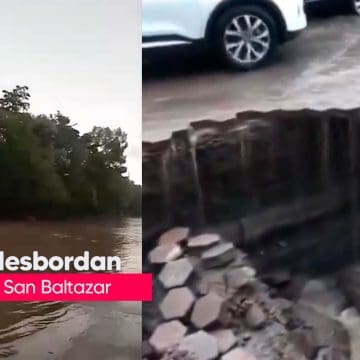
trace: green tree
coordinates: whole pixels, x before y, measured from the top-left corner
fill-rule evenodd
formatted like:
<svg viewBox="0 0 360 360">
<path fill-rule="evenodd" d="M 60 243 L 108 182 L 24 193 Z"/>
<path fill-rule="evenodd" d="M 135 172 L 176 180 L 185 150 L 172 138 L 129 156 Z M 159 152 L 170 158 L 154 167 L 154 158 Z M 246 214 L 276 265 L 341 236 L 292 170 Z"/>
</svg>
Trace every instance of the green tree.
<svg viewBox="0 0 360 360">
<path fill-rule="evenodd" d="M 127 171 L 126 164 L 127 135 L 120 129 L 94 127 L 91 132 L 81 135 L 69 118 L 59 112 L 51 116 L 41 115 L 35 116 L 25 112 L 25 107 L 18 102 L 18 107 L 5 105 L 0 111 L 0 217 L 21 217 L 26 216 L 47 217 L 108 215 L 112 216 L 141 215 L 141 187 L 136 185 L 124 175 Z"/>
<path fill-rule="evenodd" d="M 85 143 L 88 150 L 88 156 L 85 165 L 85 169 L 91 189 L 92 198 L 91 201 L 97 212 L 104 213 L 120 213 L 125 212 L 126 204 L 126 199 L 128 198 L 126 186 L 129 180 L 122 175 L 127 172 L 125 151 L 128 145 L 126 134 L 120 129 L 111 130 L 110 128 L 94 127 L 92 131 L 83 135 L 82 139 Z"/>
<path fill-rule="evenodd" d="M 24 113 L 10 113 L 0 110 L 0 127 L 2 135 L 2 140 L 0 143 L 0 166 L 1 170 L 0 181 L 0 213 L 4 216 L 37 216 L 52 211 L 67 204 L 67 192 L 61 180 L 56 171 L 53 161 L 51 147 L 44 144 L 37 134 L 37 122 L 33 119 L 31 115 Z"/>
<path fill-rule="evenodd" d="M 5 110 L 13 112 L 26 112 L 29 108 L 31 104 L 27 101 L 30 99 L 29 88 L 26 86 L 21 86 L 17 85 L 12 91 L 3 90 L 3 96 L 0 100 L 0 107 Z"/>
</svg>

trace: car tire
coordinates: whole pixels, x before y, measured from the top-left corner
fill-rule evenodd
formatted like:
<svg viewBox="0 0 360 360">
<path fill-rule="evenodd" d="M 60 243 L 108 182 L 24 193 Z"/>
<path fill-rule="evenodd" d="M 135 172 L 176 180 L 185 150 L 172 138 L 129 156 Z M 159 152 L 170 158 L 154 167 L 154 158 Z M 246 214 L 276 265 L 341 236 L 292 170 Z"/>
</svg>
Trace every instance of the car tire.
<svg viewBox="0 0 360 360">
<path fill-rule="evenodd" d="M 230 9 L 220 16 L 215 25 L 214 37 L 211 42 L 215 44 L 217 53 L 225 64 L 236 70 L 251 70 L 264 65 L 270 62 L 276 52 L 279 42 L 279 29 L 273 17 L 265 10 L 259 6 L 237 6 Z"/>
<path fill-rule="evenodd" d="M 360 0 L 349 0 L 349 6 L 351 13 L 352 13 L 356 15 L 360 16 Z"/>
</svg>

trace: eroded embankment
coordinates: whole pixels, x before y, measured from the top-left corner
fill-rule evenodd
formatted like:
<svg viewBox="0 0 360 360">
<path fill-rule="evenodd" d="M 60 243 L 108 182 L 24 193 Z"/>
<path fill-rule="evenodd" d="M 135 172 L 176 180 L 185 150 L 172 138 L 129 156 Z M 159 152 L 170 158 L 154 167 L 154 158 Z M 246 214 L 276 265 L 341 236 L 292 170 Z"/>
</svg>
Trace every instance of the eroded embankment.
<svg viewBox="0 0 360 360">
<path fill-rule="evenodd" d="M 359 267 L 343 270 L 358 260 L 358 224 L 359 196 L 360 112 L 333 110 L 322 112 L 304 110 L 300 111 L 245 112 L 223 123 L 208 120 L 195 123 L 188 129 L 174 133 L 169 140 L 156 143 L 145 143 L 143 149 L 143 186 L 144 268 L 155 273 L 155 294 L 153 303 L 144 306 L 144 338 L 150 341 L 151 347 L 146 346 L 148 358 L 161 358 L 166 351 L 165 359 L 187 358 L 192 351 L 211 343 L 212 339 L 207 336 L 232 338 L 232 344 L 227 351 L 234 347 L 248 352 L 241 357 L 239 351 L 223 356 L 219 346 L 203 358 L 245 359 L 322 359 L 328 356 L 339 359 L 356 359 L 357 341 L 348 341 L 357 338 L 359 318 L 354 307 L 359 307 L 358 277 Z M 161 345 L 158 349 L 158 326 L 176 318 L 184 327 L 172 324 L 181 333 L 176 342 L 181 344 L 166 350 Z M 188 305 L 183 313 L 167 317 L 166 310 L 172 307 L 171 291 L 183 285 L 180 295 L 188 299 Z M 166 259 L 160 235 L 166 230 L 175 226 L 190 228 L 185 236 L 167 235 L 171 250 Z M 184 272 L 183 261 L 191 262 L 191 274 L 179 285 L 164 285 L 164 271 L 171 279 Z M 216 234 L 216 244 L 211 241 L 202 245 L 195 253 L 191 245 L 198 234 Z M 209 302 L 222 309 L 215 320 L 198 324 L 205 318 L 215 311 Z M 215 262 L 208 266 L 208 250 L 216 252 Z M 151 259 L 155 254 L 163 256 L 161 261 Z M 213 332 L 231 330 L 232 334 Z M 222 251 L 225 245 L 225 261 Z M 185 294 L 188 289 L 193 295 Z"/>
<path fill-rule="evenodd" d="M 334 229 L 352 239 L 358 232 L 356 218 L 359 196 L 360 114 L 359 110 L 344 111 L 331 110 L 323 112 L 303 110 L 297 111 L 248 112 L 238 114 L 235 118 L 222 122 L 207 120 L 194 123 L 186 130 L 175 132 L 169 140 L 143 144 L 143 222 L 145 239 L 156 233 L 173 225 L 182 225 L 200 227 L 209 224 L 228 222 L 237 223 L 245 247 L 265 241 L 269 245 L 274 242 L 274 233 L 283 233 L 305 223 L 314 227 L 313 233 L 329 227 L 318 221 L 335 221 Z M 311 248 L 316 248 L 316 239 L 309 239 L 308 247 L 304 244 L 297 252 L 297 256 Z M 342 241 L 333 255 L 348 251 L 350 244 Z"/>
</svg>

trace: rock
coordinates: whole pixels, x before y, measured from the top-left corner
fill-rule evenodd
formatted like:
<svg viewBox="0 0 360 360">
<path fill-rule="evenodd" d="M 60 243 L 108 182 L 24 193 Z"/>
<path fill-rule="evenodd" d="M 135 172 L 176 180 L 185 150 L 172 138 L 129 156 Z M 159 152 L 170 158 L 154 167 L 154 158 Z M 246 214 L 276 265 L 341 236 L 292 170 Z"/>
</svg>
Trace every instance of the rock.
<svg viewBox="0 0 360 360">
<path fill-rule="evenodd" d="M 251 338 L 242 344 L 243 348 L 255 357 L 260 360 L 274 360 L 283 359 L 278 355 L 283 352 L 284 348 L 289 342 L 288 336 L 286 328 L 282 325 L 276 322 L 272 322 L 267 326 L 255 331 L 251 332 Z"/>
<path fill-rule="evenodd" d="M 182 255 L 182 250 L 180 246 L 176 245 L 161 245 L 156 247 L 149 253 L 148 258 L 150 263 L 153 264 L 164 264 L 170 261 L 172 261 L 178 258 Z"/>
<path fill-rule="evenodd" d="M 305 327 L 311 330 L 311 335 L 315 343 L 318 348 L 332 346 L 334 353 L 338 353 L 346 359 L 348 359 L 351 353 L 349 333 L 340 321 L 329 318 L 325 314 L 315 310 L 313 307 L 300 304 L 296 304 L 293 308 L 292 315 L 296 323 L 301 323 L 303 327 Z"/>
<path fill-rule="evenodd" d="M 285 345 L 283 350 L 282 353 L 282 360 L 307 360 L 310 358 L 308 358 L 297 349 L 296 348 L 293 344 L 288 344 L 286 345 Z"/>
<path fill-rule="evenodd" d="M 241 340 L 245 342 L 249 341 L 252 337 L 252 334 L 249 332 L 245 332 L 241 333 Z"/>
<path fill-rule="evenodd" d="M 284 325 L 287 325 L 289 321 L 289 315 L 291 312 L 292 307 L 294 303 L 290 301 L 282 298 L 270 298 L 266 303 L 266 307 L 268 314 L 268 319 L 277 321 L 278 322 Z"/>
<path fill-rule="evenodd" d="M 333 318 L 338 316 L 345 307 L 346 303 L 346 300 L 342 293 L 336 289 L 328 289 L 325 283 L 319 280 L 309 280 L 305 285 L 301 294 L 298 303 L 306 305 L 311 306 L 319 312 L 323 313 L 327 316 Z"/>
<path fill-rule="evenodd" d="M 162 356 L 161 360 L 197 360 L 192 355 L 185 351 L 180 351 L 178 348 L 178 346 L 175 346 L 171 348 Z"/>
<path fill-rule="evenodd" d="M 258 359 L 245 350 L 239 347 L 232 350 L 221 357 L 221 360 L 256 360 Z"/>
<path fill-rule="evenodd" d="M 308 280 L 305 276 L 301 275 L 293 275 L 289 283 L 281 289 L 281 297 L 283 297 L 292 301 L 297 301 L 300 297 L 303 291 L 304 287 Z"/>
<path fill-rule="evenodd" d="M 153 350 L 148 341 L 143 341 L 142 344 L 142 356 L 147 358 L 151 356 L 153 352 Z"/>
<path fill-rule="evenodd" d="M 204 293 L 202 294 L 205 295 L 211 293 L 213 293 L 218 295 L 221 297 L 225 298 L 227 295 L 226 287 L 225 283 L 213 283 L 209 285 L 208 290 Z"/>
<path fill-rule="evenodd" d="M 232 243 L 227 242 L 217 245 L 206 251 L 201 255 L 202 262 L 205 268 L 211 268 L 220 267 L 225 265 L 234 260 L 235 256 L 235 249 Z"/>
<path fill-rule="evenodd" d="M 218 348 L 218 344 L 216 338 L 203 331 L 199 331 L 195 333 L 190 335 L 189 335 L 183 339 L 178 348 L 179 351 L 183 351 L 189 353 L 190 356 L 197 360 L 212 360 L 217 358 L 219 353 Z"/>
<path fill-rule="evenodd" d="M 217 339 L 219 352 L 222 354 L 226 352 L 232 348 L 236 344 L 237 340 L 232 330 L 228 329 L 224 329 L 220 330 L 217 330 L 210 333 L 210 335 L 214 336 Z"/>
<path fill-rule="evenodd" d="M 200 284 L 200 288 L 198 285 L 199 295 L 202 295 L 200 296 L 207 295 L 207 294 L 212 293 L 216 294 L 222 297 L 226 297 L 227 292 L 226 291 L 226 285 L 223 283 L 210 283 L 207 285 L 203 284 Z"/>
<path fill-rule="evenodd" d="M 183 258 L 178 260 L 169 262 L 163 268 L 159 275 L 159 279 L 163 286 L 167 289 L 175 287 L 180 287 L 184 285 L 189 278 L 193 270 L 193 266 L 187 258 Z"/>
<path fill-rule="evenodd" d="M 314 360 L 349 360 L 350 358 L 345 357 L 335 349 L 333 349 L 330 345 L 329 347 L 323 348 L 320 349 L 317 354 L 315 358 L 314 356 Z M 351 360 L 354 360 L 352 357 Z"/>
<path fill-rule="evenodd" d="M 352 307 L 351 308 L 347 308 L 341 312 L 340 317 L 342 320 L 350 325 L 354 325 L 358 323 L 360 318 L 360 315 L 356 308 Z M 360 327 L 359 330 L 360 332 Z"/>
<path fill-rule="evenodd" d="M 351 348 L 352 360 L 360 360 L 360 315 L 358 311 L 354 308 L 349 308 L 343 311 L 340 316 L 340 321 L 345 327 L 349 333 L 350 338 L 351 342 Z"/>
<path fill-rule="evenodd" d="M 290 338 L 293 343 L 294 343 L 295 347 L 303 353 L 306 357 L 306 358 L 313 359 L 316 354 L 317 350 L 318 349 L 311 332 L 307 329 L 300 328 L 293 330 L 290 333 Z"/>
<path fill-rule="evenodd" d="M 202 234 L 197 236 L 196 236 L 189 239 L 187 243 L 187 247 L 190 249 L 204 249 L 216 244 L 220 242 L 221 238 L 218 234 Z"/>
<path fill-rule="evenodd" d="M 225 305 L 226 303 L 225 299 L 213 293 L 209 293 L 209 294 L 199 299 L 195 304 L 191 317 L 191 321 L 194 326 L 199 329 L 203 329 L 208 327 L 218 322 L 221 322 L 221 318 L 225 309 Z"/>
<path fill-rule="evenodd" d="M 282 298 L 274 298 L 276 299 L 272 299 L 272 305 L 277 309 L 281 311 L 287 311 L 291 309 L 294 303 L 292 301 Z"/>
<path fill-rule="evenodd" d="M 285 269 L 280 269 L 273 271 L 269 274 L 263 279 L 271 285 L 276 286 L 281 286 L 286 284 L 290 282 L 291 278 L 291 276 L 290 271 L 289 271 Z"/>
<path fill-rule="evenodd" d="M 238 289 L 248 284 L 253 281 L 255 276 L 256 272 L 253 268 L 248 267 L 245 267 L 241 268 L 236 268 L 228 270 L 225 274 L 226 283 L 228 288 L 237 289 Z"/>
<path fill-rule="evenodd" d="M 165 320 L 169 320 L 174 319 L 183 318 L 187 315 L 191 308 L 195 300 L 194 295 L 188 287 L 181 287 L 183 288 L 178 288 L 170 290 L 163 300 L 160 306 L 160 310 Z"/>
<path fill-rule="evenodd" d="M 184 241 L 184 240 L 188 238 L 190 231 L 190 229 L 186 227 L 176 227 L 169 230 L 161 235 L 158 241 L 158 245 L 177 245 Z"/>
<path fill-rule="evenodd" d="M 339 286 L 343 291 L 346 296 L 352 304 L 356 307 L 359 312 L 360 310 L 360 267 L 358 264 L 347 269 L 340 274 L 339 279 Z"/>
<path fill-rule="evenodd" d="M 242 251 L 238 249 L 236 249 L 235 252 L 235 256 L 233 261 L 230 265 L 229 263 L 229 267 L 234 268 L 238 267 L 245 266 L 249 265 L 249 261 L 247 258 L 247 254 Z"/>
<path fill-rule="evenodd" d="M 266 322 L 267 318 L 264 312 L 260 306 L 255 303 L 250 306 L 250 307 L 246 313 L 245 318 L 246 324 L 252 329 L 258 329 L 264 326 L 265 322 Z"/>
<path fill-rule="evenodd" d="M 302 293 L 309 293 L 320 292 L 324 292 L 328 290 L 326 283 L 324 281 L 316 279 L 310 279 L 312 280 L 308 280 L 304 285 Z"/>
<path fill-rule="evenodd" d="M 205 295 L 211 292 L 213 292 L 221 296 L 225 297 L 226 293 L 226 286 L 224 277 L 224 273 L 222 269 L 210 269 L 203 272 L 200 278 L 197 283 L 196 288 L 200 295 Z"/>
<path fill-rule="evenodd" d="M 154 348 L 157 353 L 163 353 L 169 348 L 175 345 L 180 343 L 184 337 L 187 331 L 187 329 L 181 322 L 177 321 L 167 322 L 162 324 L 158 326 L 152 335 L 149 340 L 150 345 Z"/>
</svg>

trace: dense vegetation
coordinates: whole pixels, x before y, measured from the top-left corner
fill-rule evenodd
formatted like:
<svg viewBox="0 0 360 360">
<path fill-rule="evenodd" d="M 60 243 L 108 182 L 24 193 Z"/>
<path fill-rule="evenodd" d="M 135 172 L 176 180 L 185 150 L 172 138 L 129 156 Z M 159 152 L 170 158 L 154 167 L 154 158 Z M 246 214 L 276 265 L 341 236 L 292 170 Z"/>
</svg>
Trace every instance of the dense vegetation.
<svg viewBox="0 0 360 360">
<path fill-rule="evenodd" d="M 104 215 L 140 215 L 141 201 L 141 187 L 136 185 L 125 175 L 127 171 L 125 151 L 128 145 L 126 134 L 120 129 L 111 130 L 110 128 L 94 127 L 92 131 L 81 135 L 71 124 L 70 119 L 59 112 L 49 116 L 42 115 L 36 116 L 28 113 L 30 96 L 27 87 L 17 86 L 13 91 L 3 91 L 3 96 L 0 100 L 0 218 L 22 218 L 27 217 L 44 218 Z"/>
</svg>

